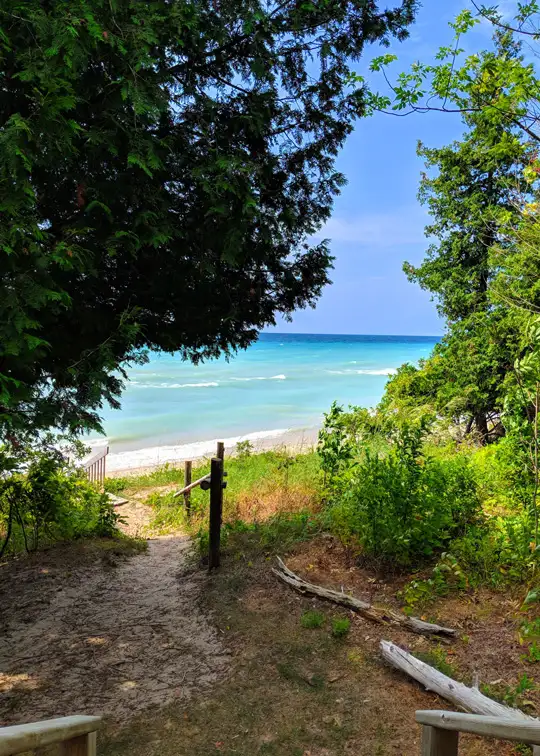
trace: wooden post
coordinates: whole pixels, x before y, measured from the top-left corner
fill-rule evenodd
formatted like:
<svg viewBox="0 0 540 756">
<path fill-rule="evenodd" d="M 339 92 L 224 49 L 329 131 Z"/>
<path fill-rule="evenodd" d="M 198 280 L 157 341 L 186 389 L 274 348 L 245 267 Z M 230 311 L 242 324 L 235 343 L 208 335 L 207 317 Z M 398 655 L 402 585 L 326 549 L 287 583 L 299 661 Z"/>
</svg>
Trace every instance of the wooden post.
<svg viewBox="0 0 540 756">
<path fill-rule="evenodd" d="M 225 446 L 224 442 L 217 442 L 217 451 L 216 456 L 223 461 L 225 456 Z"/>
<path fill-rule="evenodd" d="M 430 726 L 424 725 L 422 729 L 422 745 L 421 756 L 458 756 L 459 731 L 445 730 Z"/>
<path fill-rule="evenodd" d="M 211 463 L 210 496 L 210 512 L 209 535 L 209 570 L 220 567 L 220 543 L 222 512 L 223 492 L 223 460 L 219 458 L 212 458 Z"/>
<path fill-rule="evenodd" d="M 184 479 L 184 488 L 190 485 L 192 481 L 192 461 L 185 461 L 184 470 L 185 470 Z M 191 512 L 191 505 L 190 500 L 192 492 L 188 491 L 184 493 L 184 502 L 186 515 L 189 519 Z"/>
<path fill-rule="evenodd" d="M 60 750 L 61 756 L 96 756 L 97 752 L 96 747 L 97 733 L 93 732 L 88 734 L 73 738 L 62 743 Z"/>
</svg>

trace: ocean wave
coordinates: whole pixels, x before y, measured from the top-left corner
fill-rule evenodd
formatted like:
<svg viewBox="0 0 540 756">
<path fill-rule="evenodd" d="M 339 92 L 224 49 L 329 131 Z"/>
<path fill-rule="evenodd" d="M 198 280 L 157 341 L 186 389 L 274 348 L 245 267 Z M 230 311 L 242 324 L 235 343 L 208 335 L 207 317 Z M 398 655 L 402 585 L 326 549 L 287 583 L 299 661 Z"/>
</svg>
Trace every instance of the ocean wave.
<svg viewBox="0 0 540 756">
<path fill-rule="evenodd" d="M 286 375 L 282 374 L 277 375 L 273 376 L 267 377 L 269 376 L 243 377 L 232 377 L 231 380 L 237 382 L 248 382 L 252 381 L 273 380 L 286 380 Z"/>
<path fill-rule="evenodd" d="M 132 380 L 130 383 L 138 386 L 142 388 L 158 388 L 169 389 L 188 388 L 211 387 L 219 387 L 219 382 L 210 382 L 188 383 L 183 384 L 175 383 L 169 383 L 165 382 L 161 383 L 148 383 Z"/>
<path fill-rule="evenodd" d="M 359 374 L 376 375 L 395 375 L 397 372 L 397 368 L 386 368 L 382 369 L 366 369 L 362 370 L 362 369 L 355 371 Z"/>
<path fill-rule="evenodd" d="M 112 453 L 107 456 L 107 469 L 111 471 L 125 470 L 143 467 L 155 467 L 166 463 L 199 458 L 214 454 L 218 439 L 208 440 L 173 446 L 162 446 L 145 448 L 136 450 Z M 240 436 L 231 437 L 223 439 L 226 449 L 234 449 L 237 443 L 243 441 L 257 442 L 266 439 L 278 438 L 292 430 L 287 428 L 253 432 Z M 99 442 L 103 445 L 103 439 Z"/>
<path fill-rule="evenodd" d="M 331 374 L 346 375 L 362 374 L 363 375 L 395 375 L 397 372 L 397 368 L 385 368 L 381 369 L 362 369 L 354 370 L 356 369 L 336 370 L 328 370 L 327 372 Z"/>
</svg>

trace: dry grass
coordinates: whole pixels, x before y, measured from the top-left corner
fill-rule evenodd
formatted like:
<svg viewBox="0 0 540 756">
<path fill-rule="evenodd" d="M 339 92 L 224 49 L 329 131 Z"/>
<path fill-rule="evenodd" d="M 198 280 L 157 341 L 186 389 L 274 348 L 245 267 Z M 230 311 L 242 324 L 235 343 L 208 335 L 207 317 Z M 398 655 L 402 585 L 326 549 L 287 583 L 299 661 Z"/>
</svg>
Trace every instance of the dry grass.
<svg viewBox="0 0 540 756">
<path fill-rule="evenodd" d="M 277 486 L 273 483 L 265 482 L 249 491 L 241 491 L 229 505 L 225 514 L 226 521 L 233 522 L 240 520 L 247 523 L 257 523 L 265 521 L 276 515 L 289 514 L 307 511 L 314 513 L 320 511 L 321 506 L 318 497 L 313 489 L 300 484 L 288 486 Z"/>
</svg>

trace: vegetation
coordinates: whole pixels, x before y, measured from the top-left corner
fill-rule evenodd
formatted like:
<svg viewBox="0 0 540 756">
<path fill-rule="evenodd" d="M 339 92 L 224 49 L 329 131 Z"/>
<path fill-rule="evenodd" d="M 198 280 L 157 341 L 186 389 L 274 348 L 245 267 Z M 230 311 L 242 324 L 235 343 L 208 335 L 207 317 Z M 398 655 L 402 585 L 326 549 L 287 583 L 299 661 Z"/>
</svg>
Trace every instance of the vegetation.
<svg viewBox="0 0 540 756">
<path fill-rule="evenodd" d="M 325 621 L 325 617 L 323 613 L 315 610 L 308 610 L 302 614 L 301 619 L 301 624 L 303 628 L 310 629 L 318 628 L 322 627 Z"/>
<path fill-rule="evenodd" d="M 175 351 L 194 361 L 246 347 L 274 317 L 314 303 L 327 281 L 332 258 L 327 243 L 313 244 L 309 241 L 330 214 L 333 200 L 346 179 L 334 167 L 335 156 L 365 108 L 364 97 L 348 88 L 347 75 L 367 44 L 405 38 L 415 10 L 416 0 L 404 0 L 388 11 L 361 0 L 288 3 L 227 0 L 218 4 L 160 0 L 144 4 L 123 0 L 63 0 L 46 7 L 38 0 L 6 0 L 0 12 L 0 61 L 4 89 L 0 109 L 0 207 L 2 211 L 0 286 L 0 428 L 3 438 L 55 428 L 72 433 L 100 426 L 99 411 L 104 400 L 118 407 L 123 367 L 144 357 L 144 349 Z"/>
<path fill-rule="evenodd" d="M 255 548 L 268 550 L 281 549 L 321 532 L 323 525 L 319 515 L 321 507 L 320 466 L 318 456 L 313 452 L 295 455 L 284 449 L 253 454 L 241 446 L 238 455 L 227 459 L 227 487 L 224 493 L 222 542 L 226 545 L 229 535 L 233 534 L 250 542 Z M 197 536 L 201 553 L 206 555 L 208 532 L 208 493 L 197 488 L 192 491 L 190 517 L 188 521 L 183 504 L 174 495 L 174 490 L 151 493 L 146 501 L 155 509 L 154 526 L 166 530 L 186 527 Z M 177 484 L 177 491 L 183 484 L 183 470 L 166 467 L 152 475 L 123 479 L 119 488 L 128 494 L 138 489 L 151 488 L 157 480 Z M 194 474 L 201 477 L 210 471 L 209 462 L 202 461 Z M 118 482 L 112 480 L 115 489 L 119 490 Z"/>
<path fill-rule="evenodd" d="M 42 545 L 61 540 L 70 540 L 86 536 L 101 536 L 110 537 L 117 534 L 118 517 L 107 495 L 99 492 L 95 486 L 89 482 L 83 472 L 67 461 L 63 454 L 53 449 L 46 448 L 40 451 L 31 449 L 20 449 L 18 458 L 2 453 L 2 467 L 9 469 L 9 474 L 0 478 L 0 556 L 24 550 L 28 552 L 35 551 Z"/>
</svg>

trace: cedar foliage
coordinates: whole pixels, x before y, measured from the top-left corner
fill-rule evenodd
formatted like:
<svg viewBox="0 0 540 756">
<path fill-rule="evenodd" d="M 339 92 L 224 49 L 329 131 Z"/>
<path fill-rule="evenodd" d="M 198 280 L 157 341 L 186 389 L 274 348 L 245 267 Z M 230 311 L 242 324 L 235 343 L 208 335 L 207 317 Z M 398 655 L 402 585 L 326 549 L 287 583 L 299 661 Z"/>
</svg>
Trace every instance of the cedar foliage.
<svg viewBox="0 0 540 756">
<path fill-rule="evenodd" d="M 193 362 L 246 347 L 274 317 L 314 303 L 327 281 L 332 258 L 326 241 L 315 245 L 308 240 L 327 219 L 344 177 L 333 168 L 336 154 L 364 109 L 364 94 L 347 89 L 348 65 L 360 57 L 366 44 L 404 38 L 415 12 L 416 0 L 404 0 L 393 10 L 380 10 L 372 0 L 273 2 L 262 0 L 153 0 L 145 4 L 133 0 L 5 0 L 0 11 L 1 100 L 0 109 L 0 424 L 4 438 L 51 427 L 70 432 L 99 427 L 99 410 L 104 400 L 116 407 L 123 383 L 117 372 L 131 360 L 144 359 L 144 349 L 176 351 Z"/>
</svg>

